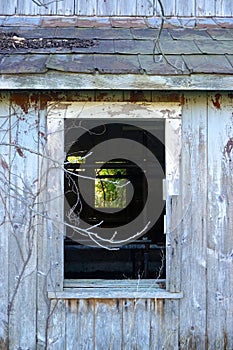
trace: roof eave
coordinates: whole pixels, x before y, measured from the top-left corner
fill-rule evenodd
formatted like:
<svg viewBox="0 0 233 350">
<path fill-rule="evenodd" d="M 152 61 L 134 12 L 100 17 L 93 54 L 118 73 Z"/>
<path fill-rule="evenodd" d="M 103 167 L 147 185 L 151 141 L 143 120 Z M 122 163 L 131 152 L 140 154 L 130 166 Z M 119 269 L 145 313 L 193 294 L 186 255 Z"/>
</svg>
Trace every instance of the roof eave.
<svg viewBox="0 0 233 350">
<path fill-rule="evenodd" d="M 0 77 L 0 90 L 7 90 L 11 89 L 18 90 L 24 90 L 28 89 L 33 90 L 87 90 L 92 89 L 99 90 L 103 89 L 108 90 L 232 90 L 233 84 L 233 75 L 219 74 L 202 74 L 180 75 L 157 75 L 135 74 L 85 74 L 56 72 L 48 72 L 45 74 L 20 74 L 16 75 L 8 74 L 2 74 Z"/>
</svg>

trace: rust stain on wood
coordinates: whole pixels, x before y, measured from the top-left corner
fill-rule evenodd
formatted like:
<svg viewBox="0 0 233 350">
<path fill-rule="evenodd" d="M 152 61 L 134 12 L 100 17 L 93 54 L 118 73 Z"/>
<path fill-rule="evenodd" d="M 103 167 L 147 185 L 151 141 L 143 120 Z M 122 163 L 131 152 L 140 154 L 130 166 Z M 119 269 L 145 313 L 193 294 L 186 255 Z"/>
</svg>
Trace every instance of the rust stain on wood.
<svg viewBox="0 0 233 350">
<path fill-rule="evenodd" d="M 29 94 L 27 93 L 15 93 L 11 95 L 11 99 L 12 103 L 13 103 L 19 106 L 23 110 L 25 114 L 29 114 L 28 113 L 30 106 L 30 101 Z"/>
<path fill-rule="evenodd" d="M 168 95 L 168 101 L 171 102 L 181 102 L 182 105 L 182 97 L 184 98 L 183 94 L 181 97 L 179 94 L 180 93 L 172 93 Z"/>
<path fill-rule="evenodd" d="M 181 105 L 185 105 L 186 102 L 187 104 L 187 99 L 185 97 L 183 93 L 180 98 L 180 101 Z"/>
<path fill-rule="evenodd" d="M 143 91 L 132 91 L 131 90 L 130 95 L 129 101 L 132 102 L 143 101 L 147 101 L 147 98 L 145 96 Z"/>
<path fill-rule="evenodd" d="M 101 92 L 97 94 L 96 97 L 96 101 L 101 101 L 105 99 L 108 95 L 107 93 L 101 93 Z"/>
<path fill-rule="evenodd" d="M 38 110 L 39 107 L 40 95 L 39 93 L 30 94 L 27 92 L 22 92 L 18 93 L 18 92 L 11 95 L 11 102 L 15 104 L 21 108 L 25 114 L 28 114 L 30 108 L 35 108 L 33 109 Z"/>
<path fill-rule="evenodd" d="M 221 109 L 221 99 L 222 95 L 220 94 L 216 94 L 215 97 L 215 99 L 211 99 L 211 100 L 213 104 L 216 109 Z"/>
</svg>

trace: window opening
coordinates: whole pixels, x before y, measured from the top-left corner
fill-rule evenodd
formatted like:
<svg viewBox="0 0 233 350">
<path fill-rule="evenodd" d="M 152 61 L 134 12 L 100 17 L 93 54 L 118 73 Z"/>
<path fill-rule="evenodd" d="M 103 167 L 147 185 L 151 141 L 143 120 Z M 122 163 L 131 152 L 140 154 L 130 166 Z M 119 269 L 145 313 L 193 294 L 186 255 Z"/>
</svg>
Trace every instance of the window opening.
<svg viewBox="0 0 233 350">
<path fill-rule="evenodd" d="M 73 239 L 72 226 L 67 226 L 64 242 L 64 254 L 65 258 L 64 273 L 66 279 L 110 279 L 165 278 L 165 243 L 164 226 L 165 204 L 163 197 L 162 184 L 165 172 L 165 119 L 157 119 L 152 120 L 140 119 L 136 120 L 125 119 L 121 121 L 106 120 L 84 119 L 65 119 L 65 172 L 64 179 L 65 201 L 65 220 L 78 227 L 81 221 L 100 229 L 117 229 L 128 224 L 143 213 L 142 221 L 142 227 L 146 227 L 149 219 L 145 209 L 149 191 L 154 190 L 149 187 L 151 170 L 156 158 L 161 170 L 153 174 L 156 185 L 156 193 L 152 193 L 155 202 L 159 202 L 161 212 L 154 224 L 147 229 L 144 234 L 130 242 L 119 246 L 117 250 L 110 250 L 95 246 L 91 246 L 86 236 L 80 236 L 79 240 Z M 141 144 L 142 146 L 132 160 L 125 158 L 121 154 L 119 158 L 114 157 L 105 162 L 105 153 L 110 151 L 106 148 L 98 157 L 91 158 L 94 147 L 103 143 L 107 140 L 117 140 L 127 139 Z M 88 174 L 86 181 L 86 191 L 80 187 L 80 177 L 84 178 Z M 128 232 L 129 236 L 135 234 L 135 232 Z M 85 197 L 88 191 L 88 201 Z M 143 167 L 138 166 L 139 162 Z M 145 150 L 149 150 L 148 154 Z"/>
</svg>

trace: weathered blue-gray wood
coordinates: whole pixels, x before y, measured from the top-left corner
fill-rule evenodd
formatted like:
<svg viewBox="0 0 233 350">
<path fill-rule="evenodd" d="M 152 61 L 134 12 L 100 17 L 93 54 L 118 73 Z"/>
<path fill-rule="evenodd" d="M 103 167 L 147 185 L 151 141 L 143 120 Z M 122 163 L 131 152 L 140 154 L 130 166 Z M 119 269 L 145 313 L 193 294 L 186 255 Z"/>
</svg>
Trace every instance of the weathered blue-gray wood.
<svg viewBox="0 0 233 350">
<path fill-rule="evenodd" d="M 46 343 L 47 349 L 52 350 L 69 350 L 66 346 L 66 338 L 73 335 L 71 334 L 76 331 L 73 327 L 66 331 L 66 304 L 65 300 L 61 300 L 55 299 L 56 300 L 52 300 L 50 307 L 47 328 L 46 332 L 47 336 L 47 341 Z"/>
<path fill-rule="evenodd" d="M 17 0 L 13 0 L 11 1 L 1 1 L 0 6 L 0 15 L 13 15 L 17 13 Z"/>
<path fill-rule="evenodd" d="M 98 5 L 96 0 L 83 0 L 81 3 L 80 0 L 76 0 L 75 3 L 75 14 L 83 16 L 95 16 L 97 13 L 97 7 Z"/>
<path fill-rule="evenodd" d="M 216 14 L 216 3 L 218 2 L 212 2 L 208 0 L 198 0 L 195 5 L 196 7 L 196 16 L 204 17 L 205 16 L 215 16 Z"/>
<path fill-rule="evenodd" d="M 181 233 L 181 290 L 185 290 L 188 297 L 184 298 L 180 301 L 180 338 L 182 349 L 189 348 L 190 344 L 199 349 L 205 349 L 206 321 L 206 223 L 207 219 L 206 210 L 207 184 L 207 106 L 205 93 L 197 94 L 195 96 L 191 93 L 185 95 L 186 99 L 183 109 L 182 114 L 183 119 L 182 128 L 183 137 L 182 142 L 182 154 L 181 158 L 182 168 L 182 216 L 180 217 Z"/>
<path fill-rule="evenodd" d="M 173 75 L 169 76 L 153 75 L 148 75 L 142 74 L 138 75 L 132 74 L 100 74 L 100 75 L 68 73 L 66 74 L 52 71 L 45 74 L 28 74 L 14 75 L 5 74 L 1 76 L 0 85 L 0 90 L 13 89 L 17 89 L 21 90 L 30 89 L 46 90 L 49 89 L 66 90 L 81 89 L 85 90 L 92 89 L 96 89 L 100 91 L 108 86 L 112 90 L 116 90 L 120 87 L 123 87 L 127 89 L 146 90 L 150 89 L 168 91 L 173 90 L 177 91 L 190 90 L 215 90 L 217 89 L 225 91 L 231 90 L 233 85 L 233 75 L 204 74 L 197 74 L 178 76 Z"/>
<path fill-rule="evenodd" d="M 0 99 L 0 225 L 1 229 L 0 238 L 0 349 L 6 350 L 8 341 L 8 279 L 9 275 L 8 240 L 8 232 L 10 225 L 9 219 L 10 219 L 8 210 L 9 206 L 9 186 L 8 188 L 10 172 L 9 174 L 10 167 L 9 146 L 3 146 L 2 143 L 8 143 L 9 141 L 10 120 L 9 116 L 10 112 L 10 108 L 9 93 L 1 94 Z"/>
<path fill-rule="evenodd" d="M 63 15 L 70 16 L 74 14 L 77 14 L 77 9 L 75 7 L 75 0 L 73 1 L 68 0 L 64 0 L 62 1 L 57 1 L 53 2 L 56 4 L 56 14 L 59 15 Z"/>
<path fill-rule="evenodd" d="M 30 99 L 30 95 L 12 94 L 10 114 L 10 140 L 11 144 L 10 151 L 10 204 L 9 208 L 10 218 L 10 225 L 8 233 L 8 239 L 9 243 L 8 247 L 9 281 L 9 345 L 10 349 L 27 348 L 35 348 L 36 344 L 36 312 L 37 270 L 37 215 L 38 169 L 37 165 L 38 159 L 38 107 L 36 103 Z"/>
<path fill-rule="evenodd" d="M 47 180 L 46 184 L 50 190 L 46 192 L 46 212 L 48 216 L 46 228 L 48 240 L 48 255 L 47 257 L 50 270 L 47 282 L 47 291 L 63 291 L 63 281 L 64 277 L 63 266 L 64 262 L 63 241 L 65 232 L 64 229 L 64 223 L 63 219 L 64 215 L 64 202 L 63 195 L 64 191 L 63 178 L 63 173 L 64 151 L 64 120 L 66 111 L 66 107 L 62 106 L 56 110 L 56 102 L 47 105 L 47 140 L 48 140 L 45 159 L 47 158 Z"/>
<path fill-rule="evenodd" d="M 233 315 L 232 311 L 233 295 L 233 237 L 232 233 L 233 223 L 233 195 L 232 191 L 233 185 L 232 165 L 233 153 L 232 143 L 233 139 L 232 94 L 228 95 L 217 92 L 208 96 L 208 204 L 207 219 L 207 258 L 206 262 L 207 272 L 207 286 L 208 290 L 207 307 L 207 327 L 208 341 L 210 349 L 233 349 Z"/>
<path fill-rule="evenodd" d="M 22 0 L 13 0 L 9 1 L 2 1 L 0 4 L 0 15 L 12 15 L 16 14 L 23 15 L 35 15 L 44 14 L 49 15 L 53 14 L 62 15 L 102 16 L 152 16 L 161 14 L 161 9 L 157 1 L 153 0 L 129 0 L 125 1 L 119 0 L 93 0 L 89 1 L 85 0 L 56 0 L 52 1 L 44 0 L 30 0 L 26 1 Z M 209 0 L 192 0 L 188 1 L 176 0 L 162 0 L 165 16 L 198 16 L 202 17 L 207 16 L 232 16 L 233 12 L 233 4 L 231 0 L 223 0 L 219 1 Z"/>
<path fill-rule="evenodd" d="M 51 269 L 49 263 L 48 240 L 46 220 L 43 216 L 46 216 L 46 208 L 47 192 L 46 188 L 47 174 L 46 145 L 47 135 L 47 111 L 44 103 L 40 103 L 39 113 L 38 134 L 38 152 L 39 150 L 38 163 L 39 182 L 38 186 L 39 190 L 38 202 L 38 211 L 42 214 L 38 218 L 37 252 L 37 285 L 40 286 L 37 290 L 37 341 L 38 350 L 44 350 L 48 342 L 47 330 L 49 326 L 51 310 L 52 310 L 51 301 L 47 299 L 47 287 L 48 281 L 51 281 Z"/>
<path fill-rule="evenodd" d="M 46 281 L 50 271 L 47 244 L 48 226 L 43 226 L 43 220 L 34 217 L 30 226 L 31 211 L 28 205 L 35 191 L 41 189 L 37 207 L 42 214 L 47 197 L 43 195 L 43 181 L 38 182 L 39 169 L 43 169 L 42 158 L 36 154 L 43 151 L 43 146 L 46 140 L 46 112 L 40 112 L 38 117 L 38 109 L 43 109 L 45 105 L 39 107 L 35 102 L 38 96 L 34 94 L 32 101 L 26 97 L 30 94 L 26 92 L 19 98 L 12 95 L 11 111 L 6 97 L 0 101 L 0 141 L 1 145 L 0 164 L 1 182 L 11 165 L 12 174 L 11 195 L 15 192 L 15 184 L 24 190 L 15 197 L 11 196 L 7 203 L 10 214 L 8 223 L 0 226 L 0 348 L 5 350 L 8 333 L 10 337 L 10 349 L 36 349 L 36 336 L 38 349 L 62 350 L 77 349 L 101 349 L 103 344 L 106 349 L 134 348 L 141 349 L 188 349 L 229 350 L 233 348 L 233 318 L 232 314 L 233 292 L 232 228 L 233 224 L 232 190 L 233 184 L 232 170 L 233 146 L 232 93 L 220 91 L 210 93 L 208 97 L 206 92 L 186 92 L 180 100 L 180 93 L 172 92 L 124 91 L 88 91 L 73 93 L 67 92 L 67 100 L 110 102 L 111 101 L 165 101 L 182 102 L 182 158 L 180 195 L 184 213 L 179 231 L 182 264 L 179 273 L 176 268 L 168 272 L 177 275 L 173 281 L 179 277 L 183 296 L 181 300 L 145 298 L 109 299 L 75 299 L 75 289 L 72 293 L 73 299 L 57 299 L 54 292 L 54 300 L 48 301 Z M 7 304 L 12 298 L 23 263 L 22 257 L 27 258 L 31 242 L 33 248 L 22 279 L 18 288 L 10 314 L 10 324 L 8 330 Z M 49 96 L 52 100 L 60 98 L 64 103 L 65 93 Z M 1 221 L 6 208 L 0 204 Z M 8 141 L 17 143 L 12 145 L 10 158 Z M 29 147 L 34 153 L 26 152 Z M 31 235 L 36 227 L 35 236 Z M 25 205 L 23 198 L 28 199 Z"/>
</svg>

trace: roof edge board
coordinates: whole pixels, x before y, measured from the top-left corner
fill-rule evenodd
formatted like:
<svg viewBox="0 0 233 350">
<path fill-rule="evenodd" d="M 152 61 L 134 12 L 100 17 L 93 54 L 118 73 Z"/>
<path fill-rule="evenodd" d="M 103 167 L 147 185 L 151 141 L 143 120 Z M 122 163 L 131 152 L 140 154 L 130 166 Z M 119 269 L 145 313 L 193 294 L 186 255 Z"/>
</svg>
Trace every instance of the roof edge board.
<svg viewBox="0 0 233 350">
<path fill-rule="evenodd" d="M 2 74 L 0 77 L 0 90 L 5 90 L 14 89 L 23 90 L 27 89 L 34 90 L 91 90 L 89 89 L 99 90 L 168 90 L 232 90 L 233 84 L 233 75 L 215 74 L 203 74 L 181 75 L 145 75 L 127 74 L 123 75 L 117 74 L 100 74 L 96 75 L 88 74 L 82 74 L 51 72 L 46 73 L 48 74 L 30 74 L 12 75 Z"/>
</svg>

